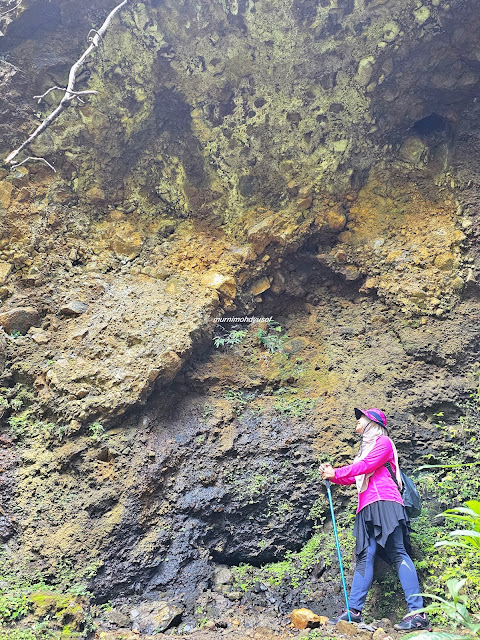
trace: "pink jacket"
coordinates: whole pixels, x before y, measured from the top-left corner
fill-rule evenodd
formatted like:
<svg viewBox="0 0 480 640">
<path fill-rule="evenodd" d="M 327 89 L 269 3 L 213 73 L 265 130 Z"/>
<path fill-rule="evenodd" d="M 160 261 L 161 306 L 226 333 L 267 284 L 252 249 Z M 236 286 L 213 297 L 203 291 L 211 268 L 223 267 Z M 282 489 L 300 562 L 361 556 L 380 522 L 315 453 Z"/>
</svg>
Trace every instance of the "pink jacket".
<svg viewBox="0 0 480 640">
<path fill-rule="evenodd" d="M 386 436 L 379 436 L 373 448 L 365 458 L 351 465 L 340 467 L 335 470 L 335 477 L 330 480 L 334 483 L 345 485 L 353 484 L 357 475 L 373 472 L 373 475 L 369 478 L 368 487 L 364 492 L 358 494 L 359 498 L 357 513 L 366 506 L 376 501 L 383 500 L 394 501 L 403 505 L 401 495 L 387 468 L 383 465 L 389 460 L 393 472 L 396 472 L 393 449 L 391 440 Z"/>
</svg>

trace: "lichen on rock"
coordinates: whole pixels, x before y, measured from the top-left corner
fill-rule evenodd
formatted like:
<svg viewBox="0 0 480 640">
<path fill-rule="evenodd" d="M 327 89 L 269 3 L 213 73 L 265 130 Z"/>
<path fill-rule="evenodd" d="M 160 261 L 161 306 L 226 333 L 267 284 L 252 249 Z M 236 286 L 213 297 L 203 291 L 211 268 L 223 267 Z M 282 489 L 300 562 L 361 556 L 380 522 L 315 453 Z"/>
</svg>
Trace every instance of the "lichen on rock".
<svg viewBox="0 0 480 640">
<path fill-rule="evenodd" d="M 116 600 L 121 612 L 111 618 L 147 632 L 176 624 L 181 611 L 185 630 L 224 622 L 232 631 L 235 607 L 300 605 L 306 597 L 312 607 L 334 608 L 342 599 L 332 585 L 327 546 L 317 566 L 294 586 L 278 568 L 272 583 L 243 591 L 233 580 L 232 567 L 275 565 L 315 547 L 314 527 L 324 523 L 328 505 L 319 495 L 318 462 L 328 458 L 345 465 L 355 453 L 351 406 L 380 405 L 388 414 L 403 462 L 417 464 L 451 451 L 452 437 L 434 424 L 441 413 L 454 423 L 467 396 L 478 388 L 478 301 L 480 225 L 478 221 L 479 16 L 474 0 L 341 2 L 282 0 L 145 1 L 124 8 L 78 85 L 99 91 L 97 96 L 71 108 L 31 146 L 31 152 L 51 160 L 58 173 L 33 162 L 9 171 L 0 167 L 0 323 L 7 335 L 0 335 L 2 499 L 1 535 L 24 572 L 38 571 L 51 589 L 30 595 L 38 619 L 50 615 L 74 634 L 88 608 L 83 599 L 58 595 L 74 564 L 82 589 L 88 587 L 99 601 Z M 0 150 L 7 155 L 54 104 L 29 106 L 29 93 L 44 93 L 53 82 L 62 85 L 89 29 L 112 7 L 110 2 L 22 0 L 8 16 L 1 15 Z M 338 507 L 346 521 L 354 495 L 339 492 Z M 76 610 L 73 623 L 63 617 L 70 607 Z M 255 315 L 272 321 L 240 322 Z M 119 635 L 109 626 L 100 635 Z"/>
</svg>

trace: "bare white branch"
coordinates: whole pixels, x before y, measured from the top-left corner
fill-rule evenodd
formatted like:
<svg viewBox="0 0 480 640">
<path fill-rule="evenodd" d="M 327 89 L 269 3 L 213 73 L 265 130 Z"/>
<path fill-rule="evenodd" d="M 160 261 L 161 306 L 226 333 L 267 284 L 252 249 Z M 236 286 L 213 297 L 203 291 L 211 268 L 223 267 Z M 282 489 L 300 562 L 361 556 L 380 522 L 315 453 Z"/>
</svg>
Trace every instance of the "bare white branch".
<svg viewBox="0 0 480 640">
<path fill-rule="evenodd" d="M 29 156 L 21 162 L 20 163 L 12 164 L 11 168 L 13 169 L 18 167 L 24 164 L 29 161 L 39 161 L 44 163 L 49 167 L 56 173 L 56 171 L 54 167 L 44 158 L 39 157 Z"/>
<path fill-rule="evenodd" d="M 15 10 L 20 6 L 21 2 L 21 0 L 19 1 L 16 6 L 0 14 L 0 18 Z"/>
<path fill-rule="evenodd" d="M 87 37 L 87 42 L 93 43 L 94 39 L 94 37 L 99 35 L 99 33 L 97 30 L 93 29 L 91 29 L 88 34 Z M 102 40 L 102 36 L 99 36 L 99 40 Z M 98 41 L 97 44 L 94 46 L 98 46 Z M 91 35 L 94 34 L 93 36 Z"/>
<path fill-rule="evenodd" d="M 34 99 L 38 99 L 39 104 L 49 93 L 53 91 L 58 90 L 65 92 L 68 90 L 64 87 L 53 86 L 44 93 L 45 94 L 34 96 Z M 70 93 L 77 97 L 80 95 L 98 95 L 98 91 L 93 90 L 78 91 L 80 92 L 71 91 Z"/>
<path fill-rule="evenodd" d="M 84 90 L 76 92 L 78 91 L 70 92 L 76 97 L 77 97 L 81 95 L 96 95 L 99 93 L 95 90 Z"/>
<path fill-rule="evenodd" d="M 50 89 L 42 96 L 35 96 L 40 100 L 53 90 L 60 90 L 64 91 L 64 95 L 59 104 L 43 121 L 28 138 L 25 142 L 9 154 L 5 161 L 6 164 L 13 165 L 15 158 L 27 147 L 49 126 L 55 121 L 58 117 L 75 99 L 79 100 L 78 96 L 83 95 L 94 95 L 98 92 L 92 91 L 75 91 L 75 83 L 78 72 L 88 57 L 98 46 L 109 26 L 113 18 L 130 0 L 124 0 L 111 11 L 98 31 L 92 29 L 89 33 L 89 37 L 90 45 L 70 69 L 68 83 L 66 88 L 54 87 Z M 29 157 L 21 163 L 14 166 L 19 166 L 28 160 L 33 159 L 33 157 Z M 34 158 L 47 163 L 45 159 Z"/>
<path fill-rule="evenodd" d="M 38 99 L 38 103 L 40 103 L 43 98 L 47 96 L 50 92 L 57 90 L 59 90 L 65 92 L 67 88 L 63 87 L 55 86 L 47 90 L 44 94 L 40 95 L 33 96 L 34 99 Z"/>
</svg>

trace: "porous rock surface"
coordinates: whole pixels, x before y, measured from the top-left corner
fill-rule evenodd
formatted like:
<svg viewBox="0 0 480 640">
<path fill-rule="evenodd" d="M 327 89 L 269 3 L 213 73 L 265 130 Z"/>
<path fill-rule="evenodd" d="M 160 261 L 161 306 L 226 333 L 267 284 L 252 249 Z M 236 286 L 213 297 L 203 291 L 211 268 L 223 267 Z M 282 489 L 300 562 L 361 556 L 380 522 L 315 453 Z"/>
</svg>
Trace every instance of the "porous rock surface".
<svg viewBox="0 0 480 640">
<path fill-rule="evenodd" d="M 474 0 L 391 1 L 206 0 L 202 3 L 152 0 L 129 4 L 112 23 L 99 54 L 83 69 L 77 88 L 98 90 L 98 96 L 69 109 L 31 145 L 31 155 L 45 157 L 58 171 L 36 163 L 0 168 L 0 311 L 5 353 L 2 459 L 5 515 L 0 533 L 16 553 L 53 580 L 61 562 L 75 562 L 97 598 L 163 596 L 191 615 L 202 596 L 204 606 L 222 616 L 237 596 L 232 585 L 215 590 L 216 567 L 278 560 L 310 539 L 313 524 L 311 509 L 321 490 L 315 472 L 320 456 L 331 455 L 344 464 L 353 456 L 352 407 L 376 404 L 387 412 L 403 460 L 411 465 L 449 445 L 433 426 L 435 412 L 458 417 L 458 403 L 476 388 L 475 365 L 479 358 L 479 167 L 480 19 Z M 42 106 L 31 103 L 31 96 L 65 84 L 69 68 L 83 50 L 88 29 L 100 26 L 112 3 L 24 0 L 0 3 L 0 49 L 6 60 L 0 72 L 0 149 L 4 157 L 51 111 L 59 94 L 50 93 Z M 286 337 L 274 354 L 264 347 L 253 325 L 236 348 L 213 350 L 211 339 L 218 318 L 254 314 L 280 321 Z M 321 588 L 309 606 L 332 613 L 341 602 L 340 592 Z M 278 609 L 301 603 L 301 593 L 288 594 L 285 604 L 260 588 L 249 604 L 268 603 Z M 18 384 L 30 390 L 29 408 L 11 432 Z M 338 500 L 345 506 L 354 496 L 346 491 Z"/>
</svg>

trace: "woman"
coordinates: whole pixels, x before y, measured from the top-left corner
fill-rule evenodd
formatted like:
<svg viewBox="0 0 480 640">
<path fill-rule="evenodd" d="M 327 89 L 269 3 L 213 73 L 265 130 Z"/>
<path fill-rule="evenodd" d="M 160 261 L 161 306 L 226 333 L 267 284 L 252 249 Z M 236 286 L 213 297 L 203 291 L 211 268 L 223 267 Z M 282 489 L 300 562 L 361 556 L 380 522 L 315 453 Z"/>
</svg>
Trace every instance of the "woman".
<svg viewBox="0 0 480 640">
<path fill-rule="evenodd" d="M 353 533 L 356 539 L 355 551 L 357 560 L 349 600 L 350 619 L 354 622 L 362 622 L 361 613 L 373 579 L 374 561 L 376 553 L 396 568 L 405 596 L 409 612 L 424 607 L 416 570 L 406 548 L 409 548 L 409 522 L 400 492 L 385 463 L 389 463 L 400 487 L 402 487 L 396 448 L 388 436 L 386 427 L 387 421 L 383 412 L 376 408 L 365 410 L 354 408 L 357 421 L 356 431 L 361 437 L 360 449 L 352 464 L 335 469 L 329 464 L 321 464 L 320 471 L 322 477 L 334 483 L 346 485 L 356 483 L 359 501 Z M 407 615 L 395 628 L 399 630 L 431 629 L 426 613 Z M 329 621 L 334 624 L 340 620 L 348 620 L 348 612 L 344 611 L 340 616 Z"/>
</svg>

